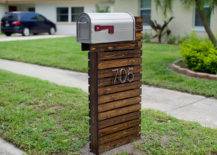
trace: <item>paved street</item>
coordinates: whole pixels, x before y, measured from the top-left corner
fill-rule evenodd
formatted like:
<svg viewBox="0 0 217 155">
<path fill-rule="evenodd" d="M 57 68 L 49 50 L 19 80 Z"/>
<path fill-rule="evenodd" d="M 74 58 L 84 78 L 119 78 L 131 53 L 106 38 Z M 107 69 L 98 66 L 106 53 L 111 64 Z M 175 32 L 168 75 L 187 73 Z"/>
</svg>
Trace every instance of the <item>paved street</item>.
<svg viewBox="0 0 217 155">
<path fill-rule="evenodd" d="M 204 126 L 217 128 L 217 100 L 213 98 L 209 98 L 201 96 L 184 93 L 176 91 L 173 91 L 166 89 L 151 87 L 144 85 L 142 87 L 143 94 L 142 92 L 142 108 L 149 108 L 165 112 L 174 117 L 185 120 L 190 121 L 194 121 L 199 123 Z M 64 70 L 47 67 L 42 67 L 42 66 L 23 63 L 5 60 L 0 60 L 0 69 L 10 71 L 15 73 L 33 77 L 52 82 L 63 86 L 76 87 L 81 89 L 86 92 L 88 92 L 88 82 L 87 78 L 88 78 L 87 74 Z"/>
</svg>

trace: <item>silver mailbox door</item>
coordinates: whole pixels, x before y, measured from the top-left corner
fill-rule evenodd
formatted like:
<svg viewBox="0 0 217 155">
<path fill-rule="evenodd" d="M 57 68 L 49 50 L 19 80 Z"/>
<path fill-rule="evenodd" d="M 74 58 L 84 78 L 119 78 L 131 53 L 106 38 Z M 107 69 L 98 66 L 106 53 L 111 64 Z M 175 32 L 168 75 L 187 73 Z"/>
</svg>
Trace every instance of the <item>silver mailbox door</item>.
<svg viewBox="0 0 217 155">
<path fill-rule="evenodd" d="M 90 34 L 91 36 L 90 28 L 91 30 L 91 24 L 89 18 L 86 16 L 84 16 L 80 18 L 79 19 L 77 23 L 77 39 L 79 42 L 86 43 L 90 43 L 91 38 Z"/>
</svg>

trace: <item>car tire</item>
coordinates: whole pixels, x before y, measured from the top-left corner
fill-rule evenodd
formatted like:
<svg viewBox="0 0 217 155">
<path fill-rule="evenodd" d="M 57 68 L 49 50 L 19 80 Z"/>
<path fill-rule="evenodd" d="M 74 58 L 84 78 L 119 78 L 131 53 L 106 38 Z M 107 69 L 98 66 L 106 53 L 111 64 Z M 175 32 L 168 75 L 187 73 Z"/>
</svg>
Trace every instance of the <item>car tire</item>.
<svg viewBox="0 0 217 155">
<path fill-rule="evenodd" d="M 56 29 L 53 27 L 51 27 L 48 33 L 50 34 L 48 35 L 54 35 L 56 33 Z"/>
<path fill-rule="evenodd" d="M 11 36 L 13 34 L 11 33 L 5 33 L 6 36 Z"/>
<path fill-rule="evenodd" d="M 30 29 L 28 28 L 24 28 L 22 34 L 24 36 L 30 36 L 31 32 L 30 34 Z"/>
</svg>

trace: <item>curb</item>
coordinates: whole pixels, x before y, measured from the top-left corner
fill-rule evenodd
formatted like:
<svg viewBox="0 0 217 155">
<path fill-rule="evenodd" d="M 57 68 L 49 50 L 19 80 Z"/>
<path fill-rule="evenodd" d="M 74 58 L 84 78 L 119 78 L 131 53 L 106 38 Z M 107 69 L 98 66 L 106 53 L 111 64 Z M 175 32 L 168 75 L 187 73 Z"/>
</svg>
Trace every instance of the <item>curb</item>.
<svg viewBox="0 0 217 155">
<path fill-rule="evenodd" d="M 183 74 L 187 76 L 198 78 L 212 80 L 217 80 L 217 75 L 205 73 L 192 71 L 192 70 L 185 68 L 179 66 L 178 63 L 182 61 L 181 59 L 174 62 L 174 63 L 170 65 L 171 69 L 179 73 Z"/>
</svg>

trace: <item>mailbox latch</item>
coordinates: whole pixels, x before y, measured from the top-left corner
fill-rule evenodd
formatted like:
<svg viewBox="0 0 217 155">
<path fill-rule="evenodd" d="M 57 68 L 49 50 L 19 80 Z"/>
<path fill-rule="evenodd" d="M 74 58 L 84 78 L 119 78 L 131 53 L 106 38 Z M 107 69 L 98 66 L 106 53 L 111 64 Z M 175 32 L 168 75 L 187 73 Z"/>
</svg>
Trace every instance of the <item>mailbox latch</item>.
<svg viewBox="0 0 217 155">
<path fill-rule="evenodd" d="M 109 35 L 110 34 L 114 34 L 114 26 L 112 25 L 95 25 L 95 30 L 96 32 L 104 30 L 108 30 Z"/>
</svg>

